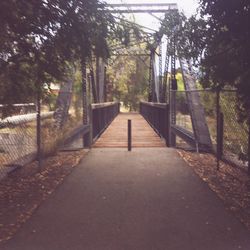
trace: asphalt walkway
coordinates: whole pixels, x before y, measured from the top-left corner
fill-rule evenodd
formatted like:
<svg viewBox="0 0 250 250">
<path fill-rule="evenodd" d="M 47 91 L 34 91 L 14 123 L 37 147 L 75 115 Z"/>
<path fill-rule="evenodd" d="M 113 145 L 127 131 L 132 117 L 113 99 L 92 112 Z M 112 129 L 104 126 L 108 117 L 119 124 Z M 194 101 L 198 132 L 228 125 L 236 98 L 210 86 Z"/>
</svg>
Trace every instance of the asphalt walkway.
<svg viewBox="0 0 250 250">
<path fill-rule="evenodd" d="M 97 148 L 90 151 L 81 163 L 48 200 L 44 202 L 32 217 L 5 246 L 2 250 L 124 250 L 215 250 L 250 249 L 250 233 L 232 214 L 225 209 L 223 204 L 201 179 L 187 166 L 174 149 L 162 148 L 138 148 L 129 153 L 124 149 L 103 149 Z"/>
</svg>

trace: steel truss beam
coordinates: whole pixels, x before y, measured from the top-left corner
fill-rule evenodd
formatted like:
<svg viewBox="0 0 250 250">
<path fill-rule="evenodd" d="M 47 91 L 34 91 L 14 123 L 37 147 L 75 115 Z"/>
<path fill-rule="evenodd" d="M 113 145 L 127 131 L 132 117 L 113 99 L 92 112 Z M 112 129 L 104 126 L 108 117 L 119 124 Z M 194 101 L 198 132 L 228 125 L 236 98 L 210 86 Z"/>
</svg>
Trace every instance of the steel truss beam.
<svg viewBox="0 0 250 250">
<path fill-rule="evenodd" d="M 129 54 L 131 53 L 116 53 L 118 54 L 114 53 L 110 55 L 113 56 L 150 56 L 150 53 L 137 53 L 131 54 L 133 53 Z"/>
<path fill-rule="evenodd" d="M 135 3 L 137 4 L 109 4 L 107 5 L 110 12 L 113 13 L 164 13 L 170 11 L 177 10 L 177 4 L 175 3 L 145 3 L 139 4 Z"/>
</svg>

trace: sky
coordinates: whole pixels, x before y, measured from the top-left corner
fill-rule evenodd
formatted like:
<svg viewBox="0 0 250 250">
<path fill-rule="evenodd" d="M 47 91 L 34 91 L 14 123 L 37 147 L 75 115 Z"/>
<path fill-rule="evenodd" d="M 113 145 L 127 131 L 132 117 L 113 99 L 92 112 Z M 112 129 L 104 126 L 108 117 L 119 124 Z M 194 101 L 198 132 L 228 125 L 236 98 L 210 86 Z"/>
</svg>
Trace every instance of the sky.
<svg viewBox="0 0 250 250">
<path fill-rule="evenodd" d="M 162 0 L 106 0 L 107 3 L 177 3 L 179 10 L 183 10 L 184 11 L 186 15 L 190 16 L 191 14 L 195 13 L 195 11 L 198 6 L 198 4 L 199 0 Z"/>
<path fill-rule="evenodd" d="M 103 0 L 106 2 L 111 4 L 126 3 L 176 3 L 178 6 L 179 11 L 184 12 L 184 14 L 188 17 L 192 16 L 191 15 L 196 13 L 196 9 L 198 8 L 199 4 L 199 0 Z M 159 20 L 147 13 L 137 13 L 135 14 L 134 15 L 135 21 L 139 24 L 150 28 L 155 30 L 159 30 L 160 26 L 161 26 Z M 166 50 L 166 42 L 162 41 L 163 43 L 162 49 L 163 61 L 163 68 L 165 67 L 164 63 Z M 163 19 L 164 15 L 163 13 L 161 14 L 155 14 L 157 13 L 153 14 L 159 17 L 159 18 Z M 159 71 L 158 62 L 158 58 L 156 58 L 157 71 Z M 144 30 L 151 33 L 155 33 L 153 32 L 148 30 Z"/>
<path fill-rule="evenodd" d="M 179 11 L 182 11 L 188 17 L 195 13 L 198 6 L 198 4 L 199 0 L 150 0 L 106 0 L 107 3 L 177 3 Z M 159 21 L 152 17 L 148 14 L 134 14 L 137 22 L 140 24 L 147 25 L 145 26 L 155 28 L 159 27 Z M 165 15 L 163 14 L 157 14 L 158 17 L 162 17 Z"/>
</svg>

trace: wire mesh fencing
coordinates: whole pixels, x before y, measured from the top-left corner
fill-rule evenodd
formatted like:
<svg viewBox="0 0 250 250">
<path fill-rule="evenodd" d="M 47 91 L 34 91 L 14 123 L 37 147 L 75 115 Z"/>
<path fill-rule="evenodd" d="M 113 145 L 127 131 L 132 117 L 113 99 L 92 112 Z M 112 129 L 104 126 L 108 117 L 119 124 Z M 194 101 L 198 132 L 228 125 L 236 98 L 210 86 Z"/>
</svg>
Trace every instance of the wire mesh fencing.
<svg viewBox="0 0 250 250">
<path fill-rule="evenodd" d="M 185 139 L 178 137 L 176 142 L 178 147 L 188 147 L 187 143 L 190 143 L 193 139 L 192 147 L 196 146 L 196 150 L 199 150 L 199 144 L 201 148 L 200 138 L 205 136 L 207 133 L 209 138 L 207 142 L 212 148 L 214 151 L 216 148 L 216 124 L 217 120 L 216 113 L 216 95 L 213 91 L 209 90 L 192 90 L 190 91 L 175 91 L 171 92 L 171 101 L 175 100 L 175 105 L 169 105 L 176 110 L 170 112 L 175 113 L 176 119 L 175 124 L 187 135 L 192 136 L 192 140 L 185 143 Z M 176 96 L 173 98 L 173 94 Z M 200 129 L 202 126 L 202 131 Z M 196 108 L 199 107 L 199 109 Z"/>
<path fill-rule="evenodd" d="M 42 161 L 43 158 L 55 153 L 59 148 L 68 147 L 72 149 L 78 149 L 83 147 L 83 135 L 77 132 L 82 131 L 83 121 L 83 113 L 81 89 L 72 87 L 69 91 L 61 91 L 60 85 L 55 89 L 45 91 L 39 101 L 36 97 L 33 103 L 13 104 L 8 107 L 5 105 L 0 105 L 0 180 L 10 172 L 16 168 L 21 167 L 30 162 L 36 159 Z"/>
<path fill-rule="evenodd" d="M 176 125 L 177 125 L 191 132 L 193 132 L 192 122 L 191 117 L 189 106 L 187 98 L 187 92 L 183 91 L 176 91 L 172 93 L 172 97 L 174 93 L 175 94 L 175 98 L 176 106 L 175 104 L 176 114 Z"/>
<path fill-rule="evenodd" d="M 41 102 L 41 118 L 44 117 L 41 121 L 41 133 L 40 137 L 41 143 L 41 157 L 45 157 L 56 152 L 59 147 L 64 147 L 65 143 L 69 144 L 74 143 L 74 147 L 82 147 L 83 143 L 82 138 L 79 136 L 78 140 L 73 142 L 74 141 L 65 140 L 71 137 L 73 132 L 82 125 L 83 116 L 82 100 L 78 93 L 73 93 L 70 91 L 61 93 L 58 92 L 53 94 L 50 99 L 43 99 Z M 59 98 L 60 93 L 63 97 L 64 98 Z"/>
<path fill-rule="evenodd" d="M 200 90 L 198 92 L 200 96 L 200 105 L 202 105 L 204 109 L 205 120 L 207 124 L 209 131 L 210 137 L 212 144 L 212 148 L 216 153 L 217 147 L 217 108 L 218 110 L 217 103 L 217 93 L 211 90 Z"/>
<path fill-rule="evenodd" d="M 8 116 L 3 110 L 5 106 L 2 106 L 1 114 L 0 127 L 0 178 L 4 176 L 9 172 L 15 168 L 22 165 L 36 157 L 36 106 L 32 103 L 27 104 L 16 104 L 12 106 L 11 115 Z"/>
<path fill-rule="evenodd" d="M 246 169 L 249 165 L 248 145 L 249 137 L 249 127 L 246 122 L 241 122 L 238 115 L 236 91 L 232 90 L 223 90 L 219 92 L 211 90 L 195 90 L 196 95 L 199 94 L 199 103 L 196 103 L 192 106 L 199 105 L 203 107 L 206 124 L 208 128 L 212 145 L 212 150 L 219 158 L 224 160 L 233 165 L 242 167 Z M 193 91 L 175 91 L 175 101 L 176 125 L 190 132 L 195 133 L 192 119 L 196 119 L 196 117 L 192 117 L 190 107 L 187 96 L 188 95 L 192 97 Z M 181 146 L 183 144 L 183 140 L 177 140 Z M 221 117 L 223 120 L 223 124 L 221 124 Z M 221 152 L 218 151 L 221 146 Z"/>
<path fill-rule="evenodd" d="M 235 164 L 235 165 L 239 165 L 243 167 L 247 167 L 248 159 L 248 143 L 249 129 L 246 121 L 240 121 L 237 110 L 237 99 L 235 91 L 225 90 L 220 91 L 220 110 L 224 116 L 223 137 L 223 157 L 227 160 Z"/>
</svg>

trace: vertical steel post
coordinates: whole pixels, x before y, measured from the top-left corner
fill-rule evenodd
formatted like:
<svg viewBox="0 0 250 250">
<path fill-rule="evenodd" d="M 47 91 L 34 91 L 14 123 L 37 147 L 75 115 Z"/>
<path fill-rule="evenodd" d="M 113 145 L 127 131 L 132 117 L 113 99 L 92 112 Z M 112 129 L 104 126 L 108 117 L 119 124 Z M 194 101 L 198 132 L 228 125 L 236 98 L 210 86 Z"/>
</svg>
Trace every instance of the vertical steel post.
<svg viewBox="0 0 250 250">
<path fill-rule="evenodd" d="M 163 83 L 162 98 L 162 102 L 167 102 L 166 97 L 166 92 L 168 91 L 167 87 L 168 77 L 169 59 L 169 56 L 168 45 L 167 43 L 166 51 L 165 66 L 163 74 L 163 81 L 162 85 Z M 169 97 L 168 95 L 167 98 Z M 169 103 L 169 100 L 168 101 Z"/>
<path fill-rule="evenodd" d="M 93 142 L 93 115 L 92 104 L 94 100 L 93 99 L 92 83 L 91 79 L 91 75 L 89 73 L 89 79 L 87 91 L 87 96 L 88 100 L 87 98 L 88 108 L 88 116 L 89 132 L 89 136 L 88 138 L 89 142 L 89 146 L 90 148 Z"/>
<path fill-rule="evenodd" d="M 83 125 L 87 125 L 88 123 L 88 109 L 87 92 L 87 87 L 86 70 L 86 62 L 84 58 L 81 63 L 82 75 L 82 103 L 83 111 L 83 115 L 82 119 Z"/>
<path fill-rule="evenodd" d="M 128 151 L 131 151 L 132 149 L 132 133 L 131 120 L 128 120 Z"/>
<path fill-rule="evenodd" d="M 176 93 L 175 91 L 177 90 L 176 71 L 176 51 L 175 38 L 175 34 L 173 34 L 173 37 L 170 42 L 171 50 L 171 75 L 170 94 L 170 98 L 169 96 L 170 104 L 170 145 L 173 147 L 177 146 L 176 145 L 176 136 L 175 134 L 171 132 L 171 125 L 175 125 L 176 123 Z"/>
<path fill-rule="evenodd" d="M 159 93 L 160 91 L 159 95 L 160 93 L 159 100 L 161 102 L 163 102 L 163 88 L 162 73 L 162 45 L 160 41 L 159 48 Z"/>
<path fill-rule="evenodd" d="M 220 152 L 220 136 L 221 138 L 220 131 L 221 133 L 220 128 L 220 91 L 217 87 L 216 92 L 216 145 L 217 143 L 216 150 L 217 166 L 217 170 L 219 170 L 219 163 L 222 156 L 223 155 L 219 155 L 223 153 L 224 152 Z"/>
<path fill-rule="evenodd" d="M 152 93 L 153 89 L 152 85 L 153 79 L 152 68 L 153 70 L 153 65 L 152 50 L 150 54 L 150 58 L 149 73 L 149 79 L 148 94 L 148 102 L 152 102 L 153 98 L 153 94 Z"/>
<path fill-rule="evenodd" d="M 152 69 L 151 76 L 152 96 L 152 100 L 153 102 L 157 102 L 158 101 L 157 98 L 157 94 L 155 94 L 159 91 L 156 88 L 156 81 L 155 83 L 156 75 L 157 72 L 156 71 L 155 65 L 156 67 L 155 56 L 155 51 L 152 51 L 152 64 L 151 71 Z"/>
<path fill-rule="evenodd" d="M 104 102 L 107 102 L 107 68 L 105 65 L 104 70 Z"/>
<path fill-rule="evenodd" d="M 120 112 L 121 107 L 121 103 L 119 102 L 118 102 L 118 107 L 117 116 L 121 111 Z"/>
<path fill-rule="evenodd" d="M 100 74 L 99 76 L 100 70 L 100 59 L 97 55 L 96 60 L 96 90 L 97 98 L 97 102 L 100 103 Z"/>
<path fill-rule="evenodd" d="M 89 121 L 88 117 L 89 109 L 88 105 L 87 88 L 86 70 L 86 62 L 84 57 L 81 62 L 82 83 L 82 113 L 83 111 L 82 117 L 82 121 L 83 125 L 87 125 Z M 83 147 L 89 147 L 90 145 L 90 133 L 83 135 Z"/>
<path fill-rule="evenodd" d="M 93 69 L 91 69 L 90 72 L 90 76 L 92 91 L 93 102 L 96 103 L 97 103 L 97 99 L 96 86 L 94 75 Z"/>
<path fill-rule="evenodd" d="M 37 127 L 36 131 L 37 139 L 37 156 L 38 166 L 41 167 L 41 93 L 40 86 L 37 92 L 37 125 L 36 123 Z"/>
</svg>

